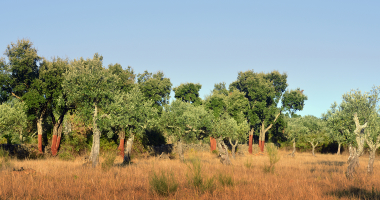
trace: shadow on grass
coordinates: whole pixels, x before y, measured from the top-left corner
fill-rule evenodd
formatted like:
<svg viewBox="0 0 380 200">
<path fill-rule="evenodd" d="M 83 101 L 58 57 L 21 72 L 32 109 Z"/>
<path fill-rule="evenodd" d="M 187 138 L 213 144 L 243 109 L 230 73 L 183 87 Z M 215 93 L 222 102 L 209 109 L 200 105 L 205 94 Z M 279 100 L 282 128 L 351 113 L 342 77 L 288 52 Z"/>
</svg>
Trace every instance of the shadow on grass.
<svg viewBox="0 0 380 200">
<path fill-rule="evenodd" d="M 305 162 L 305 164 L 317 164 L 331 166 L 342 166 L 346 163 L 345 162 L 333 161 L 318 161 L 316 162 Z"/>
<path fill-rule="evenodd" d="M 378 191 L 373 187 L 372 186 L 372 191 L 370 191 L 363 189 L 355 187 L 351 187 L 347 189 L 338 190 L 328 193 L 328 195 L 332 195 L 337 197 L 340 198 L 344 198 L 344 197 L 352 199 L 350 198 L 353 198 L 363 200 L 371 200 L 380 199 L 380 191 Z"/>
</svg>

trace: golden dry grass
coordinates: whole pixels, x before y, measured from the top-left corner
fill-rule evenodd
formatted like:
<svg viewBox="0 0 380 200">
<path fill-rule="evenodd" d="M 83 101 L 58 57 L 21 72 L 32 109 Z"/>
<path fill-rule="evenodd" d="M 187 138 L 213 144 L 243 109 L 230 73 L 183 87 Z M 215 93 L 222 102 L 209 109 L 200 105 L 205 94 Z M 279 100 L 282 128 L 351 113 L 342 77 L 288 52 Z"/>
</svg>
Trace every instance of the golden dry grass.
<svg viewBox="0 0 380 200">
<path fill-rule="evenodd" d="M 82 162 L 80 158 L 73 162 L 69 161 L 61 161 L 54 158 L 42 160 L 27 160 L 23 161 L 11 160 L 15 168 L 32 168 L 38 173 L 28 174 L 15 174 L 8 170 L 0 171 L 0 199 L 363 199 L 380 198 L 380 163 L 376 160 L 374 166 L 375 171 L 373 176 L 366 176 L 366 169 L 368 157 L 364 156 L 360 158 L 360 167 L 356 176 L 353 180 L 346 180 L 344 173 L 347 166 L 346 161 L 348 156 L 326 155 L 317 154 L 317 157 L 312 157 L 310 153 L 298 153 L 295 158 L 288 157 L 286 152 L 280 152 L 281 160 L 276 164 L 275 173 L 263 173 L 264 164 L 269 164 L 269 158 L 265 156 L 255 156 L 247 155 L 238 157 L 231 166 L 223 166 L 215 156 L 208 152 L 193 153 L 186 154 L 186 158 L 197 157 L 201 159 L 203 173 L 204 177 L 217 177 L 220 173 L 232 176 L 235 185 L 231 187 L 224 187 L 216 181 L 216 190 L 211 193 L 199 193 L 190 186 L 186 177 L 189 172 L 189 163 L 182 163 L 177 160 L 159 160 L 154 158 L 144 159 L 134 159 L 131 165 L 124 167 L 113 167 L 108 171 L 104 171 L 100 167 L 95 169 L 82 166 Z M 179 185 L 177 192 L 168 197 L 161 197 L 150 190 L 149 178 L 153 171 L 165 170 L 172 172 Z M 251 168 L 246 167 L 247 163 L 251 163 Z M 117 162 L 122 162 L 119 157 Z"/>
</svg>

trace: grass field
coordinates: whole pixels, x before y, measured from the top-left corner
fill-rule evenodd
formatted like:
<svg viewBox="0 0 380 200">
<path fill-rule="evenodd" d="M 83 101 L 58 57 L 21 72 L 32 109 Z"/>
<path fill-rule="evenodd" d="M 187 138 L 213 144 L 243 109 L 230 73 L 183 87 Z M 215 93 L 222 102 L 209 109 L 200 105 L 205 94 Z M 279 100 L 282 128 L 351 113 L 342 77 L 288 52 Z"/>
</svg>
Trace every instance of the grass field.
<svg viewBox="0 0 380 200">
<path fill-rule="evenodd" d="M 232 166 L 223 166 L 214 154 L 207 152 L 193 152 L 184 155 L 186 159 L 200 158 L 201 163 L 201 176 L 205 179 L 214 180 L 210 183 L 212 189 L 202 191 L 194 187 L 189 181 L 192 175 L 191 162 L 182 163 L 177 160 L 160 160 L 155 158 L 141 159 L 135 158 L 132 164 L 125 167 L 114 166 L 108 170 L 104 170 L 100 167 L 95 169 L 83 166 L 83 159 L 78 158 L 74 161 L 62 161 L 55 158 L 36 160 L 10 160 L 12 166 L 0 171 L 0 199 L 380 199 L 380 165 L 377 159 L 374 163 L 374 176 L 367 176 L 366 171 L 368 156 L 361 156 L 359 169 L 354 179 L 348 181 L 344 175 L 347 165 L 347 155 L 327 155 L 317 154 L 317 157 L 312 157 L 310 153 L 298 153 L 295 158 L 287 157 L 288 152 L 280 151 L 281 160 L 276 164 L 274 173 L 264 172 L 264 166 L 269 164 L 268 156 L 262 156 L 242 155 L 232 160 Z M 173 173 L 174 181 L 178 183 L 178 189 L 167 197 L 159 195 L 151 189 L 150 181 L 154 173 L 158 174 L 162 172 Z M 35 169 L 35 173 L 16 173 L 11 170 L 19 167 Z M 229 184 L 223 184 L 223 177 L 229 179 Z M 121 163 L 121 158 L 117 158 L 116 163 Z"/>
</svg>

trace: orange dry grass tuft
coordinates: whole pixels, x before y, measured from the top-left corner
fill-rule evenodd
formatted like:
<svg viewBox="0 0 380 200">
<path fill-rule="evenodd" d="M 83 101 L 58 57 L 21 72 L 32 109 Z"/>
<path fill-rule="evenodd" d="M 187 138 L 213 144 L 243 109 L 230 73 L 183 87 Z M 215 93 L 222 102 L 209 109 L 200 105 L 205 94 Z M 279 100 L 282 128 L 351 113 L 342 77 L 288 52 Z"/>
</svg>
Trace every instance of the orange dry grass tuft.
<svg viewBox="0 0 380 200">
<path fill-rule="evenodd" d="M 177 160 L 161 160 L 153 158 L 145 159 L 135 159 L 133 164 L 125 167 L 114 167 L 108 171 L 104 171 L 99 168 L 95 169 L 82 166 L 82 162 L 61 161 L 57 159 L 13 161 L 15 168 L 34 169 L 37 173 L 20 176 L 12 175 L 11 171 L 0 171 L 0 199 L 161 199 L 166 197 L 161 197 L 150 190 L 149 177 L 153 171 L 165 170 L 173 172 L 175 178 L 179 184 L 178 191 L 168 199 L 334 199 L 341 198 L 346 199 L 357 198 L 361 199 L 380 198 L 380 165 L 376 161 L 374 165 L 374 173 L 372 177 L 366 175 L 366 169 L 368 157 L 361 157 L 360 162 L 360 167 L 354 180 L 346 180 L 344 173 L 347 166 L 346 161 L 348 156 L 326 155 L 319 155 L 312 157 L 310 153 L 297 154 L 295 158 L 288 157 L 285 152 L 280 152 L 281 160 L 276 164 L 275 173 L 263 173 L 264 164 L 269 164 L 269 158 L 265 156 L 256 156 L 248 155 L 237 157 L 231 166 L 223 166 L 214 155 L 208 152 L 186 154 L 186 158 L 195 157 L 201 158 L 203 177 L 217 177 L 220 173 L 229 175 L 233 178 L 234 186 L 230 187 L 223 187 L 215 178 L 216 190 L 212 193 L 199 193 L 190 186 L 186 177 L 189 172 L 188 163 L 182 163 Z M 245 167 L 247 162 L 253 163 L 250 168 Z"/>
</svg>

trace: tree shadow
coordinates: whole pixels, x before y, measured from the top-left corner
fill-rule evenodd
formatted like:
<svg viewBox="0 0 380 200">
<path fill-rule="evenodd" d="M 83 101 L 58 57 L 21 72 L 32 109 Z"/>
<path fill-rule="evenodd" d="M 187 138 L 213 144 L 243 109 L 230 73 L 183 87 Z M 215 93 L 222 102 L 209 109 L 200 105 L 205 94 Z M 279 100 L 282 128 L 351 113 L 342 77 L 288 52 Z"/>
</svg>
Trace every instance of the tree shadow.
<svg viewBox="0 0 380 200">
<path fill-rule="evenodd" d="M 380 191 L 378 191 L 373 187 L 372 186 L 372 191 L 370 191 L 363 189 L 355 187 L 351 187 L 347 189 L 342 189 L 336 190 L 332 192 L 328 193 L 328 195 L 332 195 L 337 197 L 340 198 L 346 197 L 349 198 L 353 198 L 363 200 L 371 200 L 380 199 Z"/>
</svg>

